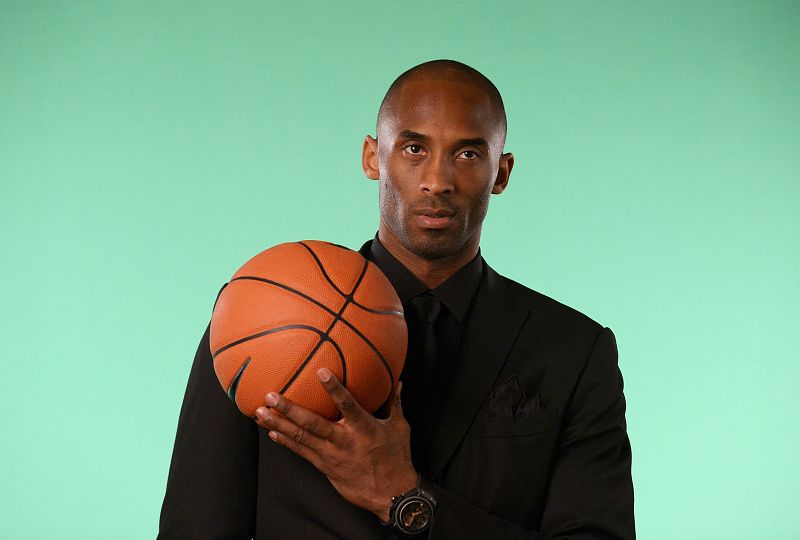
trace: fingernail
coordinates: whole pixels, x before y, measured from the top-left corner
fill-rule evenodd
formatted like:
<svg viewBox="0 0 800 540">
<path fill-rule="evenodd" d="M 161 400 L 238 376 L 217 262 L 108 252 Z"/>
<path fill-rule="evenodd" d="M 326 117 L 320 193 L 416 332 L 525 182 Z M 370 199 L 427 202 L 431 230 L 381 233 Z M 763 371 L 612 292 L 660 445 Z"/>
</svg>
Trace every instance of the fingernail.
<svg viewBox="0 0 800 540">
<path fill-rule="evenodd" d="M 317 375 L 318 373 L 318 378 L 323 382 L 328 382 L 330 379 L 332 374 L 331 371 L 326 368 L 322 368 L 318 370 Z"/>
<path fill-rule="evenodd" d="M 278 402 L 278 396 L 273 392 L 269 392 L 266 397 L 266 401 L 269 406 L 274 407 Z"/>
<path fill-rule="evenodd" d="M 278 436 L 277 432 L 273 431 L 269 431 L 268 436 L 274 441 L 276 441 Z"/>
<path fill-rule="evenodd" d="M 264 419 L 266 414 L 266 410 L 262 407 L 260 407 L 255 410 L 256 414 L 259 418 Z"/>
</svg>

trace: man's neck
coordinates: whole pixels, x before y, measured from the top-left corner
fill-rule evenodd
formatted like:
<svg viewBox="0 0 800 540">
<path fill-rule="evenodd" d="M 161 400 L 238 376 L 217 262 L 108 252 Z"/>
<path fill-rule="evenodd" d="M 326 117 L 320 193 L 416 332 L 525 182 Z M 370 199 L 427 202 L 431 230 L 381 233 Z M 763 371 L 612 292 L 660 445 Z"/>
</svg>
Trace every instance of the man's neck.
<svg viewBox="0 0 800 540">
<path fill-rule="evenodd" d="M 435 259 L 428 259 L 421 257 L 410 251 L 402 244 L 390 230 L 381 223 L 378 233 L 378 238 L 383 246 L 404 266 L 429 288 L 433 289 L 444 282 L 475 257 L 478 252 L 480 235 L 479 230 L 474 239 L 470 239 L 459 252 L 451 256 Z"/>
</svg>

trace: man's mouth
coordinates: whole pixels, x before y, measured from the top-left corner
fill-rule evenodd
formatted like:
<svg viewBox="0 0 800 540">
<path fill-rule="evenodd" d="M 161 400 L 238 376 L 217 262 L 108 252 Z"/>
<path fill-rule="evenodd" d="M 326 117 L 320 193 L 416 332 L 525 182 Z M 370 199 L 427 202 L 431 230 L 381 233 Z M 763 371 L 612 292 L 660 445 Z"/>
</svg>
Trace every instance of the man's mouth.
<svg viewBox="0 0 800 540">
<path fill-rule="evenodd" d="M 451 223 L 454 213 L 453 211 L 446 209 L 441 209 L 423 208 L 423 209 L 414 210 L 415 220 L 420 227 L 428 229 L 442 229 L 447 227 Z"/>
</svg>

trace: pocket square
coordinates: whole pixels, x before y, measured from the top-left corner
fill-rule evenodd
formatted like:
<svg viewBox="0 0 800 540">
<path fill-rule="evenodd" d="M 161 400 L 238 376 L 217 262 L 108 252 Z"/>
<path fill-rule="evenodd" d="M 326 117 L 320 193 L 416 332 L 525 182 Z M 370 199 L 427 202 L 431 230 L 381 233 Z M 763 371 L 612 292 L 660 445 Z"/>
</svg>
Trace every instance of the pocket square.
<svg viewBox="0 0 800 540">
<path fill-rule="evenodd" d="M 488 409 L 487 417 L 494 417 L 515 418 L 529 416 L 536 414 L 542 409 L 541 400 L 539 395 L 526 396 L 520 385 L 517 375 L 512 375 L 509 379 L 497 387 L 491 394 Z"/>
<path fill-rule="evenodd" d="M 514 416 L 519 417 L 530 416 L 539 412 L 541 408 L 541 401 L 540 396 L 538 394 L 522 399 L 518 404 L 515 411 Z"/>
</svg>

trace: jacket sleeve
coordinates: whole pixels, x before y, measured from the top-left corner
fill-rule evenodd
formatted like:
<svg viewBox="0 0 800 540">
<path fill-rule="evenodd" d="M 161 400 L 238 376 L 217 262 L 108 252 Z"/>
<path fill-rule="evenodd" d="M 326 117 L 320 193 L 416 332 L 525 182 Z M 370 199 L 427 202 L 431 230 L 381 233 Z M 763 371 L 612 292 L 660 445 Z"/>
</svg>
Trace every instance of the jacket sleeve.
<svg viewBox="0 0 800 540">
<path fill-rule="evenodd" d="M 430 540 L 453 538 L 522 539 L 634 539 L 633 487 L 631 477 L 631 451 L 626 429 L 623 380 L 617 364 L 617 348 L 613 333 L 606 327 L 601 332 L 585 365 L 568 406 L 550 473 L 540 531 L 527 530 L 484 512 L 469 502 L 439 486 L 435 490 L 438 508 L 429 536 Z"/>
<path fill-rule="evenodd" d="M 209 326 L 201 339 L 190 374 L 179 418 L 177 432 L 160 519 L 158 539 L 250 539 L 254 536 L 256 509 L 258 469 L 258 426 L 238 410 L 230 401 L 216 378 L 209 345 Z"/>
</svg>

